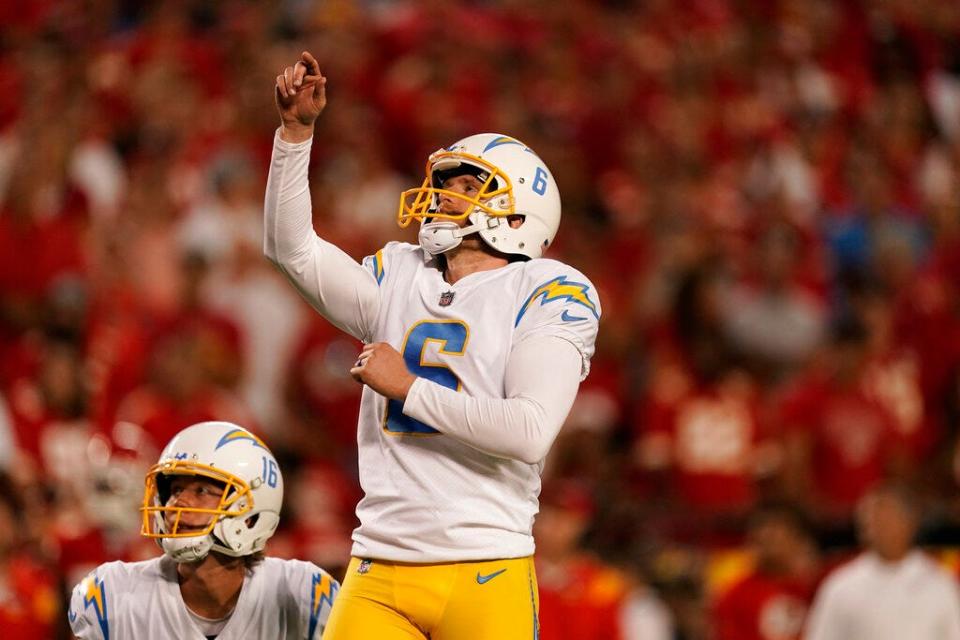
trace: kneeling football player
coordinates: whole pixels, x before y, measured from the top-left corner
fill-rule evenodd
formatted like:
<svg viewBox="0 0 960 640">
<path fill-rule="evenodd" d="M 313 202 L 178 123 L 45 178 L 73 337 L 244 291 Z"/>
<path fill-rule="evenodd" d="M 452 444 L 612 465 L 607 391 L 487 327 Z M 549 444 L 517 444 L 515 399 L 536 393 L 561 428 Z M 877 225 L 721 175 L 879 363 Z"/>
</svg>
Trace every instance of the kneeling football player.
<svg viewBox="0 0 960 640">
<path fill-rule="evenodd" d="M 274 638 L 319 640 L 340 584 L 314 563 L 263 557 L 264 546 L 278 525 L 283 493 L 283 479 L 275 458 L 262 440 L 242 427 L 226 422 L 204 422 L 184 429 L 169 442 L 157 463 L 147 472 L 143 509 L 143 535 L 156 540 L 165 553 L 156 559 L 133 563 L 115 561 L 99 566 L 73 589 L 69 613 L 70 627 L 77 638 L 158 640 L 162 639 L 229 640 Z"/>
</svg>

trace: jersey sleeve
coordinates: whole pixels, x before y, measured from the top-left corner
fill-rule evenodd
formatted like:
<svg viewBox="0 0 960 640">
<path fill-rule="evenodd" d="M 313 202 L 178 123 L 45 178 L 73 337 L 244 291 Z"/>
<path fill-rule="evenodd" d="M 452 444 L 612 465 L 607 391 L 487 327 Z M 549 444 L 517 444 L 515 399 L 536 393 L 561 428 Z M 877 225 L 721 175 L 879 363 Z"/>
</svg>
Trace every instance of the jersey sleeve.
<svg viewBox="0 0 960 640">
<path fill-rule="evenodd" d="M 576 347 L 581 357 L 581 381 L 588 375 L 590 360 L 594 352 L 600 317 L 602 312 L 599 299 L 592 283 L 581 272 L 554 260 L 538 260 L 531 263 L 522 288 L 520 301 L 514 324 L 514 343 L 518 344 L 535 337 L 556 337 L 566 340 Z"/>
<path fill-rule="evenodd" d="M 307 640 L 320 640 L 325 628 L 335 599 L 341 585 L 328 573 L 313 563 L 295 560 L 286 561 L 287 577 L 291 595 L 297 605 L 303 633 L 301 637 Z"/>
<path fill-rule="evenodd" d="M 117 592 L 117 580 L 111 568 L 111 563 L 98 567 L 73 588 L 68 613 L 68 619 L 73 635 L 81 640 L 93 639 L 98 640 L 110 640 L 110 612 L 112 595 Z"/>
<path fill-rule="evenodd" d="M 395 241 L 391 241 L 374 254 L 364 257 L 361 264 L 373 277 L 379 287 L 398 285 L 399 274 L 405 270 L 404 262 L 413 259 L 417 251 L 413 245 Z M 418 255 L 417 260 L 423 260 Z"/>
</svg>

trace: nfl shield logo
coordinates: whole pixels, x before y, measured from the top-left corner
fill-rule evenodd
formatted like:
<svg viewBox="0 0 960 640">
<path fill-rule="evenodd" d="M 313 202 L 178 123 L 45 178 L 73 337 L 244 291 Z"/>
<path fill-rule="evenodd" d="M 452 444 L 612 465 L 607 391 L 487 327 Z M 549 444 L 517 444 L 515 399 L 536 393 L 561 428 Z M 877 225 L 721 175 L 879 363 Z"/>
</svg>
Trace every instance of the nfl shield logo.
<svg viewBox="0 0 960 640">
<path fill-rule="evenodd" d="M 455 295 L 453 291 L 448 291 L 441 294 L 439 301 L 439 305 L 443 307 L 449 306 L 453 301 Z"/>
<path fill-rule="evenodd" d="M 357 569 L 357 574 L 361 575 L 365 574 L 369 571 L 372 564 L 372 561 L 368 559 L 362 559 Z"/>
</svg>

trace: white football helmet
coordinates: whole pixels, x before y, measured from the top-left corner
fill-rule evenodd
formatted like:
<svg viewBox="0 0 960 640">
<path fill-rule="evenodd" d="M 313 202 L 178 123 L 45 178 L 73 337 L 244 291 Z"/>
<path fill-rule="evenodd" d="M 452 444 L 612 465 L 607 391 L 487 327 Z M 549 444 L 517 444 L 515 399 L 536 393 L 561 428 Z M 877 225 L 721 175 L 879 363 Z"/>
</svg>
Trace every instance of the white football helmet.
<svg viewBox="0 0 960 640">
<path fill-rule="evenodd" d="M 202 559 L 212 550 L 234 557 L 245 556 L 262 550 L 278 525 L 283 496 L 283 478 L 275 458 L 262 440 L 242 427 L 228 422 L 202 422 L 184 429 L 171 440 L 162 452 L 158 463 L 149 469 L 146 476 L 142 512 L 142 535 L 156 539 L 166 554 L 178 562 L 192 562 Z M 224 492 L 216 509 L 168 506 L 171 475 L 201 476 L 224 484 Z M 205 530 L 178 531 L 181 516 L 187 512 L 212 514 L 212 519 Z M 174 524 L 168 528 L 166 518 L 169 513 L 175 516 Z"/>
<path fill-rule="evenodd" d="M 561 205 L 558 187 L 546 164 L 527 146 L 514 138 L 494 133 L 484 133 L 470 136 L 431 154 L 426 163 L 426 177 L 421 187 L 404 191 L 401 195 L 397 222 L 405 229 L 414 219 L 421 223 L 419 238 L 421 247 L 431 255 L 437 255 L 459 246 L 463 237 L 476 232 L 488 246 L 502 253 L 538 258 L 553 241 L 560 222 Z M 478 194 L 473 197 L 442 189 L 444 179 L 466 173 L 476 176 L 483 184 Z M 463 200 L 471 205 L 463 214 L 453 215 L 438 213 L 441 194 Z M 523 216 L 523 225 L 512 229 L 506 216 Z M 468 218 L 470 224 L 461 228 L 455 221 Z"/>
</svg>

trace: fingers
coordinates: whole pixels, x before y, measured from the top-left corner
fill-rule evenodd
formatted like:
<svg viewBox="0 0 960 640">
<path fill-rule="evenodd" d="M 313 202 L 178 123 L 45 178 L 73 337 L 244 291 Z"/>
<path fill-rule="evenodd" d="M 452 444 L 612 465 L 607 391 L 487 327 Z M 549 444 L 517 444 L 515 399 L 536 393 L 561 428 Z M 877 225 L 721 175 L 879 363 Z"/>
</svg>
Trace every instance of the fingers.
<svg viewBox="0 0 960 640">
<path fill-rule="evenodd" d="M 327 79 L 321 75 L 317 61 L 310 53 L 305 51 L 302 55 L 302 59 L 296 62 L 294 66 L 285 68 L 282 74 L 277 76 L 276 84 L 278 93 L 285 99 L 297 94 L 301 88 L 315 85 L 324 86 Z"/>
<path fill-rule="evenodd" d="M 303 51 L 301 55 L 301 61 L 305 66 L 306 73 L 310 75 L 317 76 L 321 76 L 319 65 L 317 61 L 309 51 Z"/>
<path fill-rule="evenodd" d="M 287 85 L 286 78 L 286 73 L 279 75 L 278 74 L 276 82 L 277 90 L 281 96 L 285 99 L 290 97 L 291 93 Z"/>
<path fill-rule="evenodd" d="M 297 87 L 294 83 L 295 77 L 295 72 L 293 67 L 286 67 L 284 71 L 283 75 L 286 85 L 287 90 L 290 95 L 293 95 L 297 93 Z"/>
<path fill-rule="evenodd" d="M 297 62 L 297 66 L 302 66 L 304 71 L 301 81 L 301 85 L 296 86 L 308 86 L 316 84 L 321 87 L 326 83 L 326 79 L 322 74 L 320 70 L 319 64 L 310 52 L 304 50 L 301 55 L 301 60 Z"/>
<path fill-rule="evenodd" d="M 304 77 L 307 72 L 307 67 L 304 62 L 298 61 L 293 68 L 293 87 L 298 88 L 302 85 Z"/>
<path fill-rule="evenodd" d="M 369 344 L 364 346 L 354 365 L 350 370 L 351 376 L 358 382 L 363 382 L 362 375 L 368 362 L 372 357 L 376 344 Z"/>
<path fill-rule="evenodd" d="M 363 372 L 366 361 L 362 356 L 356 362 L 352 368 L 350 369 L 350 373 L 354 380 L 358 382 L 363 382 L 362 377 Z"/>
</svg>

